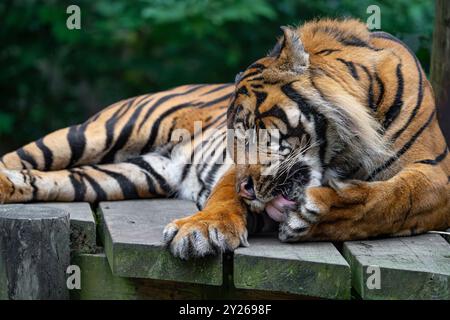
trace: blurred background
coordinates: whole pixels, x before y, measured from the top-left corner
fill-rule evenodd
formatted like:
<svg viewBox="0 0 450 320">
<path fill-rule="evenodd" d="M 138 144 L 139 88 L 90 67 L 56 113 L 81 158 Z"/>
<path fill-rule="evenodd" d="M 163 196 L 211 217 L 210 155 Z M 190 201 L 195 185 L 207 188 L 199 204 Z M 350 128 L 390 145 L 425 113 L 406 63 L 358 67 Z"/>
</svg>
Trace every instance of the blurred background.
<svg viewBox="0 0 450 320">
<path fill-rule="evenodd" d="M 80 122 L 109 104 L 123 98 L 170 88 L 182 84 L 232 82 L 236 73 L 270 50 L 280 32 L 279 25 L 298 25 L 307 20 L 320 17 L 355 17 L 365 21 L 370 16 L 366 12 L 367 6 L 375 4 L 381 8 L 381 29 L 391 33 L 403 40 L 413 49 L 427 72 L 429 72 L 434 14 L 434 0 L 324 0 L 320 1 L 304 0 L 100 0 L 71 1 L 59 0 L 1 0 L 0 5 L 0 86 L 2 99 L 0 106 L 0 154 L 33 140 L 52 130 Z M 81 30 L 68 30 L 66 26 L 66 7 L 76 3 L 81 9 Z"/>
</svg>

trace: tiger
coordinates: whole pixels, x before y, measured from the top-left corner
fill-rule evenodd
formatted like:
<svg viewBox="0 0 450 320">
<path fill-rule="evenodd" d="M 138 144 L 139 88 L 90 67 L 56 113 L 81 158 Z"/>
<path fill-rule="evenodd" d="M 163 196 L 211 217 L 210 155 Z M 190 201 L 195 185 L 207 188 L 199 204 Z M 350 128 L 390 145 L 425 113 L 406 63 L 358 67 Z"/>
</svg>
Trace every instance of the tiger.
<svg viewBox="0 0 450 320">
<path fill-rule="evenodd" d="M 356 19 L 317 19 L 296 27 L 282 27 L 283 33 L 269 54 L 254 62 L 236 76 L 235 83 L 186 85 L 162 92 L 138 96 L 112 104 L 83 123 L 53 132 L 2 157 L 0 161 L 0 196 L 3 203 L 42 201 L 82 201 L 97 203 L 101 201 L 161 197 L 186 199 L 196 202 L 199 211 L 193 215 L 170 222 L 164 229 L 161 240 L 176 258 L 186 259 L 218 254 L 248 245 L 248 235 L 268 230 L 274 231 L 281 242 L 318 241 L 340 241 L 397 236 L 407 236 L 448 228 L 450 224 L 450 162 L 447 145 L 437 121 L 433 90 L 417 58 L 404 43 L 388 33 L 368 30 L 364 23 Z M 248 130 L 278 132 L 278 143 L 270 145 L 270 153 L 277 161 L 238 162 L 236 152 L 230 152 L 228 147 L 240 144 Z M 200 123 L 200 130 L 195 129 L 194 122 Z M 230 129 L 236 136 L 228 139 Z"/>
</svg>

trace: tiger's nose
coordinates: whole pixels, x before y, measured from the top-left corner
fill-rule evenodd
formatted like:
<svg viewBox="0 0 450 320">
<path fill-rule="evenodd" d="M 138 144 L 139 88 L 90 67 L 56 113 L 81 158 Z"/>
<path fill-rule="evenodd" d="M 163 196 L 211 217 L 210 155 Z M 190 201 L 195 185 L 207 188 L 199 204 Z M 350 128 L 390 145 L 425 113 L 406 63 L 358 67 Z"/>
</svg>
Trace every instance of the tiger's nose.
<svg viewBox="0 0 450 320">
<path fill-rule="evenodd" d="M 256 199 L 255 191 L 254 188 L 254 184 L 253 179 L 249 176 L 240 183 L 238 192 L 241 197 L 252 200 Z"/>
</svg>

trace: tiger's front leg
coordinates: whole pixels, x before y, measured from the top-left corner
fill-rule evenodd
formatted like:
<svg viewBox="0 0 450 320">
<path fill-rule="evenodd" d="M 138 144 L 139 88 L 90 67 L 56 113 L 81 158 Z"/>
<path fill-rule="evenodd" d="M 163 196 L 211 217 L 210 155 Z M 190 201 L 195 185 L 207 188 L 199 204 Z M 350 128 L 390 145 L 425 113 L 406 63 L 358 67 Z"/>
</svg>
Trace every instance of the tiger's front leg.
<svg viewBox="0 0 450 320">
<path fill-rule="evenodd" d="M 337 184 L 333 188 L 327 187 L 319 187 L 311 188 L 306 191 L 306 200 L 299 211 L 292 211 L 287 214 L 286 221 L 280 225 L 279 239 L 285 242 L 315 240 L 340 241 L 361 239 L 379 236 L 397 236 L 418 234 L 431 230 L 442 230 L 450 227 L 450 184 L 447 176 L 440 168 L 422 164 L 417 164 L 406 168 L 389 180 L 372 182 L 357 181 Z"/>
<path fill-rule="evenodd" d="M 189 217 L 175 220 L 166 226 L 163 233 L 164 242 L 169 246 L 170 250 L 174 255 L 183 259 L 187 259 L 191 257 L 201 257 L 210 254 L 219 253 L 233 250 L 240 246 L 248 246 L 247 238 L 246 219 L 246 212 L 241 203 L 235 188 L 235 174 L 234 169 L 230 169 L 221 179 L 213 190 L 203 210 Z"/>
</svg>

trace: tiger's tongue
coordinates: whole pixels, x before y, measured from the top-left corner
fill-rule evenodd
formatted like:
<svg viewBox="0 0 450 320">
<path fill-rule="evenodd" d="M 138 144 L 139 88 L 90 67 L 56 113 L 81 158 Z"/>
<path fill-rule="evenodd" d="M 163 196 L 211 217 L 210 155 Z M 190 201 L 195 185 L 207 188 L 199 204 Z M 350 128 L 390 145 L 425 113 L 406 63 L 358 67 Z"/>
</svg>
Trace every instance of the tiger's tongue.
<svg viewBox="0 0 450 320">
<path fill-rule="evenodd" d="M 271 218 L 275 221 L 279 222 L 283 222 L 286 218 L 284 212 L 285 208 L 292 207 L 295 205 L 295 202 L 287 199 L 281 195 L 279 195 L 268 203 L 265 209 L 270 218 Z"/>
</svg>

